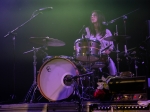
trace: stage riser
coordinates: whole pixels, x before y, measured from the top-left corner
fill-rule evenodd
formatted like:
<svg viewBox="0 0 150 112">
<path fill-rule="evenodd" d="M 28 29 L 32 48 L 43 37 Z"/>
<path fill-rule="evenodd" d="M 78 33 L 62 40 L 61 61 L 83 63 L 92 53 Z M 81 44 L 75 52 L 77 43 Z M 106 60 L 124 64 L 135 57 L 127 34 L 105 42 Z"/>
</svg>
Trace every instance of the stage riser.
<svg viewBox="0 0 150 112">
<path fill-rule="evenodd" d="M 42 103 L 43 104 L 39 103 L 19 104 L 10 104 L 0 105 L 0 112 L 78 112 L 78 110 L 79 106 L 77 104 L 73 103 L 65 103 L 59 102 L 61 103 L 44 103 L 46 104 Z M 90 106 L 86 105 L 84 106 L 83 107 L 83 112 L 89 112 L 89 108 L 88 107 Z"/>
<path fill-rule="evenodd" d="M 100 103 L 86 102 L 83 103 L 83 109 L 80 109 L 79 108 L 79 105 L 74 103 L 68 102 L 69 103 L 62 102 L 58 102 L 60 103 L 40 103 L 18 104 L 10 104 L 0 105 L 0 112 L 79 112 L 79 109 L 81 111 L 80 112 L 150 112 L 150 111 L 149 107 L 143 107 L 138 105 L 134 105 L 130 104 L 131 105 L 126 105 L 114 104 L 116 105 L 108 104 L 104 104 L 104 105 Z"/>
</svg>

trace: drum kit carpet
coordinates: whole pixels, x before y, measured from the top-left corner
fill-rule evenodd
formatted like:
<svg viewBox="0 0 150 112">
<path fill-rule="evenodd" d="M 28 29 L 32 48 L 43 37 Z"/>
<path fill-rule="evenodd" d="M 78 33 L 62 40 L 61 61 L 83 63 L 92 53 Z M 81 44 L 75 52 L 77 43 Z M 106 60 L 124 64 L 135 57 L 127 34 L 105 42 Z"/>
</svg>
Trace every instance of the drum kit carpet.
<svg viewBox="0 0 150 112">
<path fill-rule="evenodd" d="M 74 56 L 67 56 L 63 55 L 57 56 L 51 57 L 53 56 L 46 56 L 43 60 L 43 64 L 40 68 L 37 76 L 36 63 L 36 53 L 43 48 L 44 48 L 48 46 L 64 46 L 65 44 L 66 43 L 62 41 L 57 39 L 46 37 L 30 37 L 30 41 L 37 44 L 41 45 L 43 47 L 35 48 L 33 46 L 33 49 L 23 53 L 25 54 L 31 52 L 35 53 L 34 54 L 33 59 L 34 79 L 33 83 L 25 97 L 24 102 L 30 101 L 28 102 L 32 103 L 35 97 L 36 90 L 40 91 L 41 95 L 49 101 L 59 101 L 64 100 L 68 98 L 73 94 L 79 97 L 80 100 L 90 100 L 92 96 L 91 91 L 92 91 L 96 90 L 92 83 L 93 82 L 94 72 L 92 68 L 102 68 L 105 66 L 107 58 L 106 56 L 100 56 L 99 50 L 100 48 L 100 42 L 96 40 L 92 40 L 85 38 L 77 39 L 74 43 Z M 107 38 L 104 40 L 111 41 L 115 41 L 119 42 L 121 40 L 130 38 L 127 36 L 112 36 Z"/>
</svg>

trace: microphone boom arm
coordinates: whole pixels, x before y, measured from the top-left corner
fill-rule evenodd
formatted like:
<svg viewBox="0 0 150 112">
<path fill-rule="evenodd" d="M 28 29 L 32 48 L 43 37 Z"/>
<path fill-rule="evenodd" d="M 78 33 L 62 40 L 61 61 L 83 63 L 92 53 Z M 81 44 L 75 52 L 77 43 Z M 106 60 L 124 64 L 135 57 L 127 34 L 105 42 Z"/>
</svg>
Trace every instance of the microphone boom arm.
<svg viewBox="0 0 150 112">
<path fill-rule="evenodd" d="M 127 15 L 128 15 L 138 10 L 139 10 L 139 8 L 135 10 L 121 16 L 112 20 L 109 20 L 111 21 L 104 23 L 108 25 L 108 24 L 113 23 L 117 20 L 121 18 L 126 19 L 127 19 Z"/>
<path fill-rule="evenodd" d="M 32 16 L 30 16 L 32 17 L 25 22 L 11 31 L 7 33 L 4 37 L 6 37 L 10 35 L 11 34 L 16 34 L 14 32 L 19 29 L 19 28 L 23 26 L 33 19 L 40 14 L 42 14 L 40 12 L 36 14 L 35 14 Z"/>
</svg>

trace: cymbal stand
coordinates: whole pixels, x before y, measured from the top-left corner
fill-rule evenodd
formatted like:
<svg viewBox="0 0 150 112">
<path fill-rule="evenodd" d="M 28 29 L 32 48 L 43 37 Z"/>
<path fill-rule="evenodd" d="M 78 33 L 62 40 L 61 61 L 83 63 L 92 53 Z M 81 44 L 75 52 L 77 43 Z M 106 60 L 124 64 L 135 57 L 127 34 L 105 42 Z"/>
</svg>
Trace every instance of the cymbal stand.
<svg viewBox="0 0 150 112">
<path fill-rule="evenodd" d="M 34 98 L 37 87 L 36 76 L 36 65 L 37 63 L 36 58 L 37 60 L 36 53 L 37 51 L 43 47 L 35 48 L 33 46 L 33 50 L 31 50 L 23 53 L 25 54 L 30 52 L 34 52 L 33 59 L 33 66 L 34 72 L 33 76 L 34 74 L 34 79 L 32 85 L 29 90 L 26 96 L 25 97 L 24 102 L 26 102 L 29 98 L 30 96 L 31 100 L 30 98 L 30 103 L 32 103 Z"/>
<path fill-rule="evenodd" d="M 91 90 L 93 90 L 95 88 L 93 87 L 93 77 L 92 77 L 93 74 L 91 74 L 90 76 L 88 76 L 88 87 L 86 87 L 85 92 L 86 92 L 86 90 L 89 92 L 88 94 L 89 98 L 91 98 L 91 96 L 90 95 L 91 93 L 90 92 L 91 92 Z M 88 66 L 89 66 L 89 72 L 91 72 L 91 63 L 90 62 L 92 61 L 90 59 L 91 57 L 90 57 L 91 51 L 89 51 L 86 53 L 87 54 L 87 61 L 89 65 Z M 90 48 L 90 45 L 88 44 L 88 48 Z M 86 41 L 88 41 L 87 39 Z M 87 43 L 88 43 L 88 42 Z M 91 78 L 92 78 L 92 79 Z M 92 82 L 91 81 L 92 81 Z"/>
<path fill-rule="evenodd" d="M 118 43 L 117 41 L 116 46 L 117 57 L 116 61 L 117 59 L 117 74 L 115 75 L 119 75 L 120 70 L 119 69 L 119 63 L 120 59 L 119 58 L 119 54 L 118 53 L 120 52 L 118 47 Z M 117 25 L 116 26 L 116 33 L 115 31 L 114 35 L 118 36 L 118 32 Z"/>
<path fill-rule="evenodd" d="M 78 112 L 83 112 L 84 111 L 83 104 L 83 98 L 84 100 L 83 94 L 83 90 L 80 95 L 80 93 L 78 87 L 79 89 L 79 86 L 77 82 L 79 81 L 77 81 L 78 77 L 80 79 L 83 77 L 85 77 L 89 75 L 93 74 L 93 72 L 88 72 L 88 73 L 74 76 L 64 80 L 67 80 L 65 81 L 69 80 L 70 81 L 71 79 L 74 83 L 74 85 L 75 91 L 74 91 L 76 96 L 79 98 L 79 101 L 77 102 L 79 107 L 78 108 Z M 81 82 L 82 84 L 82 81 Z M 82 86 L 83 88 L 83 85 Z"/>
<path fill-rule="evenodd" d="M 91 85 L 91 76 L 88 76 L 88 87 L 86 87 L 86 89 L 84 90 L 86 92 L 88 97 L 90 98 L 90 90 L 95 88 L 92 87 L 92 85 Z M 87 60 L 88 60 L 88 63 L 87 64 L 90 64 L 88 65 L 89 66 L 89 71 L 91 71 L 90 54 L 89 52 L 87 53 Z M 87 91 L 87 92 L 86 91 Z"/>
<path fill-rule="evenodd" d="M 91 87 L 91 76 L 90 76 L 89 75 L 87 76 L 87 75 L 84 75 L 82 74 L 82 76 L 81 77 L 79 77 L 80 83 L 81 84 L 81 100 L 83 100 L 83 99 L 89 99 L 90 97 L 89 97 L 89 93 L 88 92 L 89 92 L 89 89 L 93 88 Z M 88 67 L 89 66 L 89 71 L 88 72 L 89 73 L 89 71 L 91 71 L 91 67 L 90 67 L 90 57 L 89 54 L 87 53 L 87 60 L 89 61 L 86 63 Z M 86 87 L 83 85 L 83 80 L 85 80 L 86 77 L 88 77 L 88 86 Z M 88 95 L 88 98 L 87 98 Z M 88 92 L 87 91 L 88 91 Z M 86 96 L 86 97 L 85 97 Z"/>
<path fill-rule="evenodd" d="M 120 72 L 119 67 L 119 60 L 120 62 L 119 56 L 119 52 L 120 52 L 118 48 L 118 42 L 116 48 L 117 56 L 117 60 L 116 58 L 117 62 L 117 74 L 115 75 L 119 75 Z"/>
<path fill-rule="evenodd" d="M 136 78 L 138 74 L 137 73 L 138 65 L 137 67 L 137 62 L 138 62 L 136 58 L 135 56 L 134 61 L 135 73 Z"/>
</svg>

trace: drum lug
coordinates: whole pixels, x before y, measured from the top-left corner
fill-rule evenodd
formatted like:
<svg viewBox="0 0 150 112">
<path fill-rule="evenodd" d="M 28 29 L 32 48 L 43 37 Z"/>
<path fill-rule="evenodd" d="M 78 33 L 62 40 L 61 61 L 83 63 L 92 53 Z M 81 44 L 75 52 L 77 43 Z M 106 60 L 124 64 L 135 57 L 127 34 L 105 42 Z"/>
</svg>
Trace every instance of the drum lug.
<svg viewBox="0 0 150 112">
<path fill-rule="evenodd" d="M 79 55 L 81 52 L 81 48 L 79 48 Z"/>
<path fill-rule="evenodd" d="M 81 43 L 79 41 L 78 46 L 81 47 Z"/>
<path fill-rule="evenodd" d="M 91 47 L 89 54 L 93 53 L 92 52 L 92 49 Z"/>
<path fill-rule="evenodd" d="M 92 43 L 91 41 L 90 46 L 93 46 L 93 42 Z"/>
</svg>

